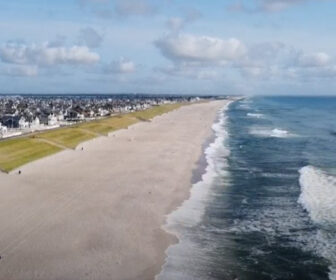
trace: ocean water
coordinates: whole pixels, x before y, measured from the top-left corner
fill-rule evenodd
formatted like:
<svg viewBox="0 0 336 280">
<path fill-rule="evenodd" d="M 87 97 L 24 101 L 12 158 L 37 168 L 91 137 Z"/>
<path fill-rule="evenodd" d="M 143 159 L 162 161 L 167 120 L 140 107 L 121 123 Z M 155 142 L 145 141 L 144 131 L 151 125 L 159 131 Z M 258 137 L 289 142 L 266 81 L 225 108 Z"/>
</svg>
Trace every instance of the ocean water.
<svg viewBox="0 0 336 280">
<path fill-rule="evenodd" d="M 190 199 L 168 217 L 165 229 L 177 235 L 180 242 L 168 249 L 166 262 L 157 278 L 161 280 L 196 279 L 208 280 L 217 279 L 296 279 L 327 279 L 336 280 L 336 98 L 259 97 L 241 100 L 232 103 L 218 113 L 218 121 L 214 126 L 215 140 L 205 151 L 207 166 L 202 180 L 193 185 Z"/>
</svg>

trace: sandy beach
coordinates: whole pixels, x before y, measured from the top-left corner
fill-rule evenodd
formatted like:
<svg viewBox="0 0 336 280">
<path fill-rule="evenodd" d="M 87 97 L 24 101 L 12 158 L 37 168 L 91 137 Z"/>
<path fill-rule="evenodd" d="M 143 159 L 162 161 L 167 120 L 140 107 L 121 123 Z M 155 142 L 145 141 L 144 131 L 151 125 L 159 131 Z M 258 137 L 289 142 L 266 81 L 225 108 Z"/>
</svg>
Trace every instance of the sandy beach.
<svg viewBox="0 0 336 280">
<path fill-rule="evenodd" d="M 207 103 L 190 105 L 156 118 L 150 122 L 142 122 L 123 130 L 112 133 L 107 137 L 100 137 L 79 146 L 75 151 L 67 150 L 55 155 L 29 164 L 21 168 L 21 176 L 15 171 L 8 175 L 0 172 L 0 279 L 12 280 L 53 279 L 71 280 L 86 279 L 138 279 L 153 279 L 160 270 L 165 258 L 164 252 L 171 243 L 176 242 L 176 238 L 161 230 L 167 215 L 188 198 L 192 175 L 202 152 L 202 145 L 211 135 L 211 126 L 215 119 L 217 111 L 224 106 L 226 101 L 215 101 Z"/>
</svg>

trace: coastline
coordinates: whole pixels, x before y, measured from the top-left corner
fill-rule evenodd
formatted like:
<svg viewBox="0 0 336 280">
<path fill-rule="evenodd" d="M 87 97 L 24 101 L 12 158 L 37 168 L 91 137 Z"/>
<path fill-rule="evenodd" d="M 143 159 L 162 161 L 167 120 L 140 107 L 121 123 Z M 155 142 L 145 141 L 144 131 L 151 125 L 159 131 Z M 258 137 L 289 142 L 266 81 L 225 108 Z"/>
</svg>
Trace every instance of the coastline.
<svg viewBox="0 0 336 280">
<path fill-rule="evenodd" d="M 212 133 L 202 145 L 202 152 L 197 163 L 197 167 L 193 170 L 193 174 L 191 182 L 191 187 L 188 195 L 185 200 L 166 216 L 166 221 L 162 228 L 168 233 L 176 237 L 177 241 L 169 246 L 165 252 L 166 256 L 165 263 L 162 265 L 160 273 L 156 275 L 155 280 L 161 280 L 172 279 L 177 276 L 182 277 L 182 275 L 175 273 L 175 269 L 169 267 L 174 267 L 175 259 L 183 259 L 179 252 L 186 251 L 191 244 L 185 245 L 185 235 L 188 235 L 188 229 L 192 227 L 200 221 L 206 207 L 205 202 L 210 192 L 212 182 L 218 175 L 218 171 L 213 159 L 213 155 L 218 154 L 223 157 L 223 152 L 218 151 L 222 146 L 227 137 L 226 124 L 226 118 L 225 114 L 230 105 L 234 101 L 228 101 L 222 107 L 218 109 L 215 119 L 212 126 Z M 226 159 L 227 153 L 226 148 L 224 153 Z M 194 255 L 191 251 L 189 255 Z M 183 262 L 179 267 L 183 266 Z"/>
<path fill-rule="evenodd" d="M 84 150 L 65 151 L 50 157 L 34 162 L 23 167 L 21 176 L 14 174 L 6 175 L 0 174 L 1 185 L 0 190 L 0 221 L 4 230 L 0 235 L 0 277 L 8 279 L 97 279 L 119 279 L 153 279 L 160 270 L 165 258 L 164 252 L 170 244 L 176 242 L 176 238 L 161 229 L 166 217 L 189 196 L 193 171 L 202 154 L 202 145 L 211 133 L 211 126 L 218 111 L 228 101 L 215 101 L 187 106 L 156 118 L 151 122 L 138 123 L 126 129 L 111 133 L 109 137 L 96 138 L 83 144 Z"/>
<path fill-rule="evenodd" d="M 205 174 L 207 165 L 208 165 L 206 157 L 206 149 L 214 142 L 216 138 L 216 134 L 214 130 L 212 129 L 210 134 L 207 139 L 206 138 L 203 144 L 202 143 L 202 148 L 201 155 L 200 155 L 195 167 L 192 172 L 192 176 L 190 182 L 192 186 L 198 182 L 202 180 L 202 176 Z M 214 123 L 218 122 L 219 117 L 217 115 L 214 121 Z"/>
</svg>

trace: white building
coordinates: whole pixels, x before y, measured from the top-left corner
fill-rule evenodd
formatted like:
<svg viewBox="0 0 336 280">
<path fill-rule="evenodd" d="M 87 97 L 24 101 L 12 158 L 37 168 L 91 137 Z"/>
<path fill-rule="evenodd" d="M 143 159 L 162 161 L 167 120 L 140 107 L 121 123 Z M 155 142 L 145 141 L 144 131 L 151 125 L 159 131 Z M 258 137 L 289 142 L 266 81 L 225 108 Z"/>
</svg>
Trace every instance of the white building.
<svg viewBox="0 0 336 280">
<path fill-rule="evenodd" d="M 38 117 L 37 117 L 31 122 L 30 127 L 32 131 L 37 130 L 39 130 L 41 128 L 40 121 Z"/>
<path fill-rule="evenodd" d="M 24 117 L 21 117 L 19 121 L 19 128 L 21 129 L 25 129 L 29 127 L 29 124 Z"/>
<path fill-rule="evenodd" d="M 104 116 L 108 115 L 109 111 L 101 108 L 99 108 L 98 111 L 100 116 Z"/>
<path fill-rule="evenodd" d="M 58 124 L 58 120 L 56 116 L 54 114 L 50 114 L 48 117 L 48 125 L 50 126 L 54 126 Z"/>
<path fill-rule="evenodd" d="M 4 136 L 7 134 L 7 130 L 8 131 L 6 126 L 2 126 L 1 122 L 0 125 L 0 138 L 6 137 Z"/>
<path fill-rule="evenodd" d="M 64 121 L 64 115 L 61 111 L 57 116 L 57 120 L 60 121 Z"/>
</svg>

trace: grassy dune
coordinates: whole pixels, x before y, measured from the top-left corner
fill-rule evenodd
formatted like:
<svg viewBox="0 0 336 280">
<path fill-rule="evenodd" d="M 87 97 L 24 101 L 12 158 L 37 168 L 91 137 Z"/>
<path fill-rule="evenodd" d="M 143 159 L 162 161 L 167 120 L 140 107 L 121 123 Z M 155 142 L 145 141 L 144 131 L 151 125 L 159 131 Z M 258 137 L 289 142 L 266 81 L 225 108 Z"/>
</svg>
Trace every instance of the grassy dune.
<svg viewBox="0 0 336 280">
<path fill-rule="evenodd" d="M 94 121 L 81 123 L 70 127 L 62 128 L 38 133 L 19 138 L 11 139 L 0 141 L 0 171 L 9 172 L 27 163 L 58 152 L 67 148 L 74 149 L 81 143 L 101 135 L 107 135 L 108 133 L 116 130 L 125 128 L 140 121 L 148 121 L 156 116 L 169 112 L 182 106 L 183 104 L 180 103 L 176 104 L 170 104 L 152 107 L 148 110 L 125 114 Z"/>
<path fill-rule="evenodd" d="M 131 125 L 139 121 L 133 117 L 130 117 L 128 113 L 127 115 L 122 115 L 108 118 L 96 121 L 89 122 L 85 123 L 82 123 L 77 126 L 78 127 L 82 129 L 90 131 L 92 133 L 96 133 L 104 135 L 106 135 L 110 132 L 114 131 L 115 130 L 126 128 Z"/>
<path fill-rule="evenodd" d="M 47 140 L 58 145 L 64 146 L 64 147 L 72 149 L 75 149 L 80 143 L 91 139 L 97 137 L 97 135 L 81 129 L 74 127 L 70 127 L 68 128 L 62 128 L 50 131 L 39 133 L 38 134 L 33 136 L 34 137 Z"/>
<path fill-rule="evenodd" d="M 41 141 L 37 139 L 25 138 L 19 138 L 17 139 L 12 139 L 0 142 L 0 169 L 5 172 L 8 172 L 18 167 L 27 163 L 58 152 L 62 150 L 62 149 L 54 145 Z"/>
<path fill-rule="evenodd" d="M 174 104 L 169 104 L 161 106 L 156 106 L 144 111 L 140 111 L 129 114 L 140 120 L 144 120 L 143 121 L 152 119 L 153 117 L 164 114 L 175 109 L 177 109 L 184 105 L 181 103 L 178 103 Z"/>
</svg>

